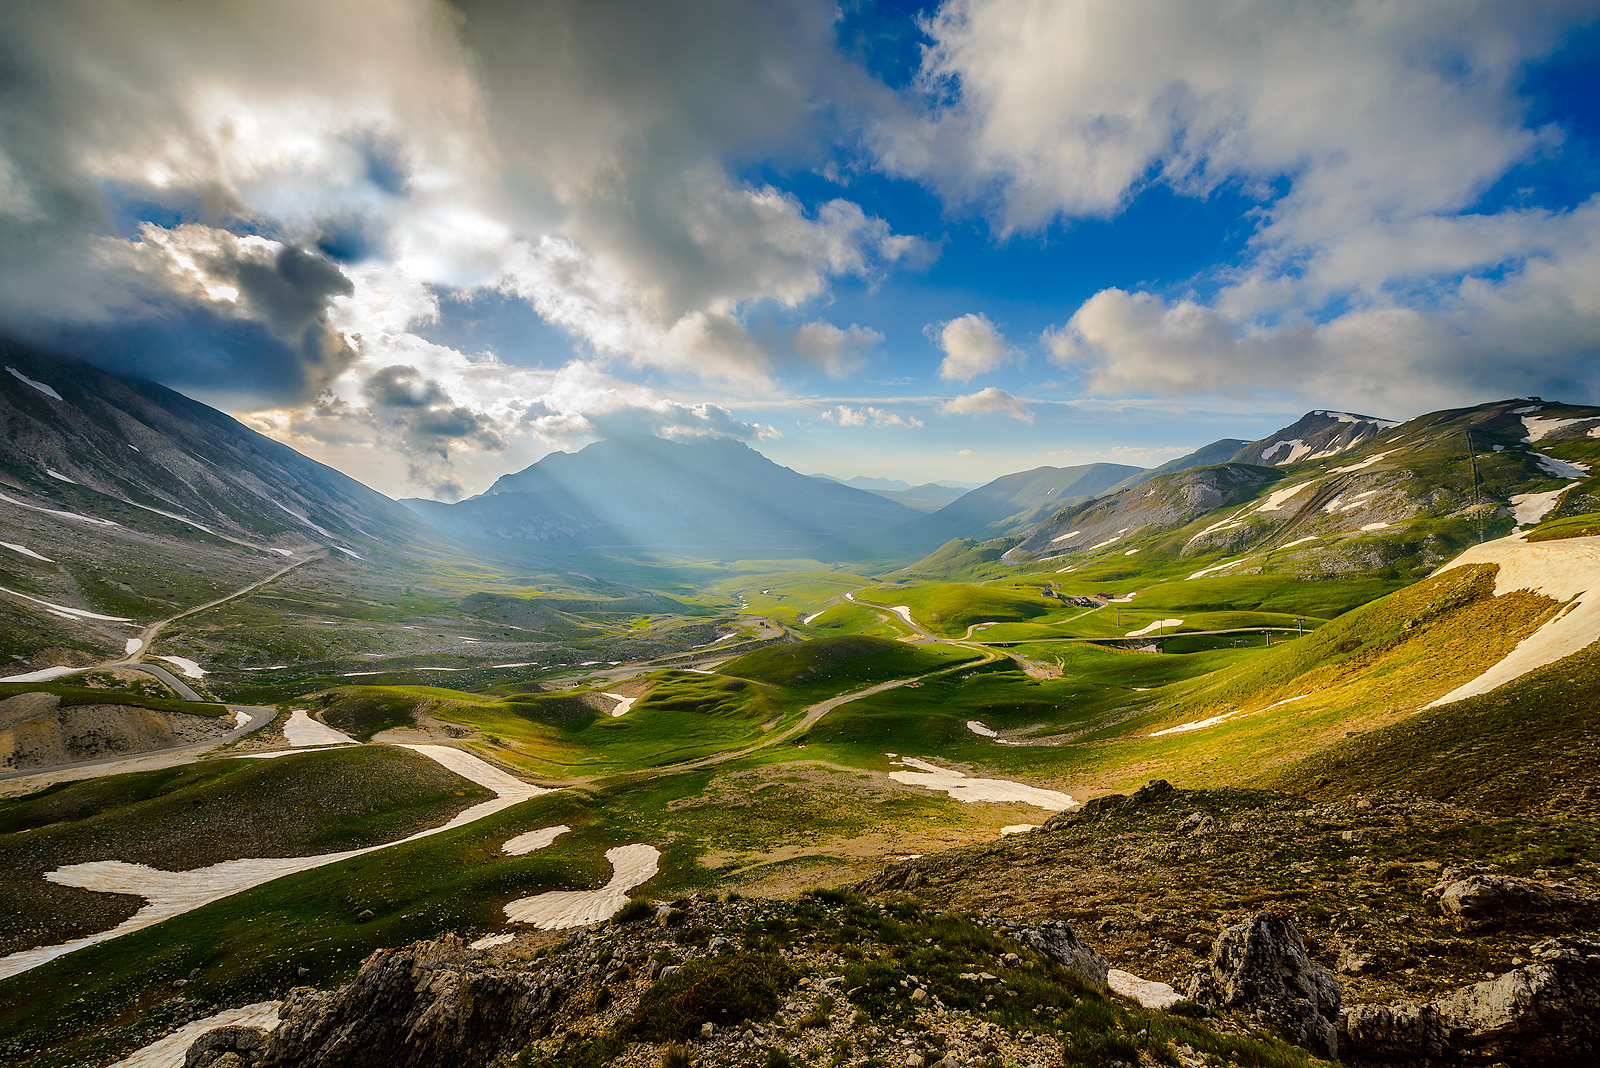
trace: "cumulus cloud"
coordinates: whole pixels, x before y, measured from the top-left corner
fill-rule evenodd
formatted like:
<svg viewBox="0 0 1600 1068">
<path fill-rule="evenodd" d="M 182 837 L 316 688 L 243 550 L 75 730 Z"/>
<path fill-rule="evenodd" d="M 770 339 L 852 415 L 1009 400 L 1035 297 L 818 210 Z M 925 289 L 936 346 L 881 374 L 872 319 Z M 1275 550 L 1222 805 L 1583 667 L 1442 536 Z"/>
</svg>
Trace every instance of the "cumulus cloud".
<svg viewBox="0 0 1600 1068">
<path fill-rule="evenodd" d="M 1316 5 L 1244 0 L 1217 11 L 1174 0 L 1138 0 L 1114 5 L 1031 0 L 948 0 L 931 19 L 919 82 L 925 110 L 879 122 L 876 144 L 885 169 L 933 183 L 950 199 L 983 206 L 1001 234 L 1040 229 L 1057 220 L 1113 216 L 1152 184 L 1201 198 L 1226 185 L 1259 201 L 1248 249 L 1240 263 L 1214 273 L 1220 287 L 1207 302 L 1108 291 L 1094 298 L 1049 339 L 1059 358 L 1088 367 L 1089 388 L 1165 392 L 1292 385 L 1346 385 L 1337 361 L 1352 360 L 1349 390 L 1376 396 L 1443 399 L 1492 382 L 1582 380 L 1600 339 L 1584 288 L 1600 254 L 1561 233 L 1579 220 L 1541 210 L 1473 211 L 1481 196 L 1515 166 L 1558 150 L 1562 131 L 1530 123 L 1517 84 L 1528 62 L 1547 53 L 1563 32 L 1593 17 L 1593 6 L 1574 0 L 1543 5 L 1358 2 Z M 1510 344 L 1519 330 L 1532 328 L 1525 344 Z"/>
<path fill-rule="evenodd" d="M 969 313 L 939 325 L 929 325 L 927 332 L 945 355 L 939 367 L 939 376 L 949 381 L 966 382 L 979 375 L 996 369 L 1011 360 L 1012 355 L 1003 336 L 993 323 L 981 313 Z"/>
<path fill-rule="evenodd" d="M 957 397 L 941 405 L 941 411 L 948 415 L 1004 415 L 1032 424 L 1034 416 L 1032 412 L 1023 401 L 1004 390 L 993 386 L 974 393 Z"/>
<path fill-rule="evenodd" d="M 791 343 L 795 351 L 806 364 L 817 367 L 830 377 L 839 378 L 860 369 L 866 362 L 868 353 L 886 340 L 883 334 L 875 330 L 855 324 L 843 329 L 825 321 L 815 321 L 803 324 L 796 332 Z"/>
<path fill-rule="evenodd" d="M 823 421 L 850 428 L 879 427 L 899 427 L 915 429 L 925 426 L 923 421 L 915 417 L 904 415 L 873 406 L 852 407 L 847 405 L 839 405 L 821 412 L 820 417 Z"/>
</svg>

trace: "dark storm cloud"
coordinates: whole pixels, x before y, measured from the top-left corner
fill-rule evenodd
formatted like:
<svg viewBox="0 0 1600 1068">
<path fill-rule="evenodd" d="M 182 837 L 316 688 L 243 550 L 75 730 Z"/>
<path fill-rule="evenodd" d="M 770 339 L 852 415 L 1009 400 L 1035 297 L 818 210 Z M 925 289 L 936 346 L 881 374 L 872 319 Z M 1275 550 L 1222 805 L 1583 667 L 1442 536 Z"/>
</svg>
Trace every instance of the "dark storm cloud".
<svg viewBox="0 0 1600 1068">
<path fill-rule="evenodd" d="M 372 374 L 363 385 L 363 392 L 368 401 L 368 412 L 378 428 L 407 458 L 410 481 L 426 487 L 438 499 L 452 500 L 461 496 L 463 488 L 451 469 L 451 449 L 469 446 L 484 452 L 498 452 L 506 447 L 505 439 L 489 419 L 465 406 L 456 404 L 444 389 L 410 365 L 392 365 Z"/>
</svg>

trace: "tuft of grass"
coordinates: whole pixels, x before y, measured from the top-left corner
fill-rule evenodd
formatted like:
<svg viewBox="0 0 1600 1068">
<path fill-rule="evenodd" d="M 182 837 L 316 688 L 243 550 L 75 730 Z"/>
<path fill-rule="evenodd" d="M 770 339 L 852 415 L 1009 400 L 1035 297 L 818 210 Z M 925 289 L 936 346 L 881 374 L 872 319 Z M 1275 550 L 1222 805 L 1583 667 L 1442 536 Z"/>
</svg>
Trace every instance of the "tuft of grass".
<svg viewBox="0 0 1600 1068">
<path fill-rule="evenodd" d="M 798 974 L 780 955 L 737 951 L 717 958 L 692 960 L 682 971 L 656 983 L 644 994 L 626 1028 L 631 1035 L 646 1041 L 668 1041 L 688 1039 L 699 1033 L 702 1023 L 711 1022 L 722 1028 L 765 1018 L 776 1012 L 785 993 L 794 987 Z"/>
<path fill-rule="evenodd" d="M 655 907 L 648 899 L 639 897 L 631 898 L 613 914 L 609 922 L 613 924 L 629 924 L 652 918 L 655 914 Z"/>
</svg>

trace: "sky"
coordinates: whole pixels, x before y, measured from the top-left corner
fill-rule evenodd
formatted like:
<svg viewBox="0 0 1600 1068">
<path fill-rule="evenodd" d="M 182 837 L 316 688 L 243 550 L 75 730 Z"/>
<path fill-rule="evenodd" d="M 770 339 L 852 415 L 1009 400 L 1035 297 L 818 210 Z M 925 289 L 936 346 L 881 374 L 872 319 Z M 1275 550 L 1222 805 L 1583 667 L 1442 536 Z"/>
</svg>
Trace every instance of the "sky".
<svg viewBox="0 0 1600 1068">
<path fill-rule="evenodd" d="M 1600 1 L 955 0 L 933 3 L 706 0 L 340 0 L 58 0 L 0 6 L 0 333 L 167 384 L 391 495 L 459 499 L 544 456 L 618 433 L 731 436 L 804 473 L 976 482 L 1025 468 L 1107 461 L 1152 467 L 1221 437 L 1259 438 L 1317 408 L 1397 418 L 1519 395 L 1600 403 Z"/>
</svg>

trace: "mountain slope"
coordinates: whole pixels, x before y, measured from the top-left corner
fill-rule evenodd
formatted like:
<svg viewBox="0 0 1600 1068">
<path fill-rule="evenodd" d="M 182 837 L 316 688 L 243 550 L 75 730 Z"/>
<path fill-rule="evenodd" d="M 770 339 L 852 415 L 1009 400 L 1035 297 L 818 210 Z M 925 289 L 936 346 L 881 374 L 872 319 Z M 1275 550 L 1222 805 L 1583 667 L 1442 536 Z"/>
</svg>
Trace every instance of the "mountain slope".
<svg viewBox="0 0 1600 1068">
<path fill-rule="evenodd" d="M 1228 462 L 1249 443 L 1241 439 L 1224 438 L 1211 443 L 1193 452 L 1127 478 L 1111 487 L 1107 492 L 1112 493 L 1137 485 L 1158 475 L 1174 473 L 1198 467 L 1211 466 Z"/>
<path fill-rule="evenodd" d="M 9 342 L 0 342 L 0 642 L 0 653 L 30 657 L 49 645 L 120 654 L 132 630 L 242 587 L 312 553 L 333 548 L 347 562 L 429 537 L 427 525 L 381 494 L 238 423 L 224 414 L 151 382 L 119 378 L 85 364 Z"/>
<path fill-rule="evenodd" d="M 924 552 L 954 538 L 988 539 L 1018 532 L 1074 499 L 1091 498 L 1103 493 L 1122 480 L 1141 473 L 1137 467 L 1102 463 L 1065 468 L 1045 467 L 1005 475 L 971 491 L 931 515 L 908 524 L 896 533 L 912 548 Z"/>
<path fill-rule="evenodd" d="M 913 510 L 869 492 L 793 472 L 734 439 L 718 438 L 685 443 L 638 435 L 598 441 L 573 454 L 555 452 L 522 471 L 501 477 L 485 494 L 450 505 L 414 499 L 401 502 L 447 530 L 465 536 L 516 540 L 596 550 L 650 550 L 731 558 L 872 552 L 878 548 L 882 530 L 916 517 Z"/>
<path fill-rule="evenodd" d="M 1266 438 L 1243 446 L 1230 459 L 1237 463 L 1283 466 L 1306 460 L 1316 460 L 1347 452 L 1384 431 L 1397 426 L 1394 421 L 1347 413 L 1320 410 L 1308 413 L 1295 423 Z"/>
</svg>

